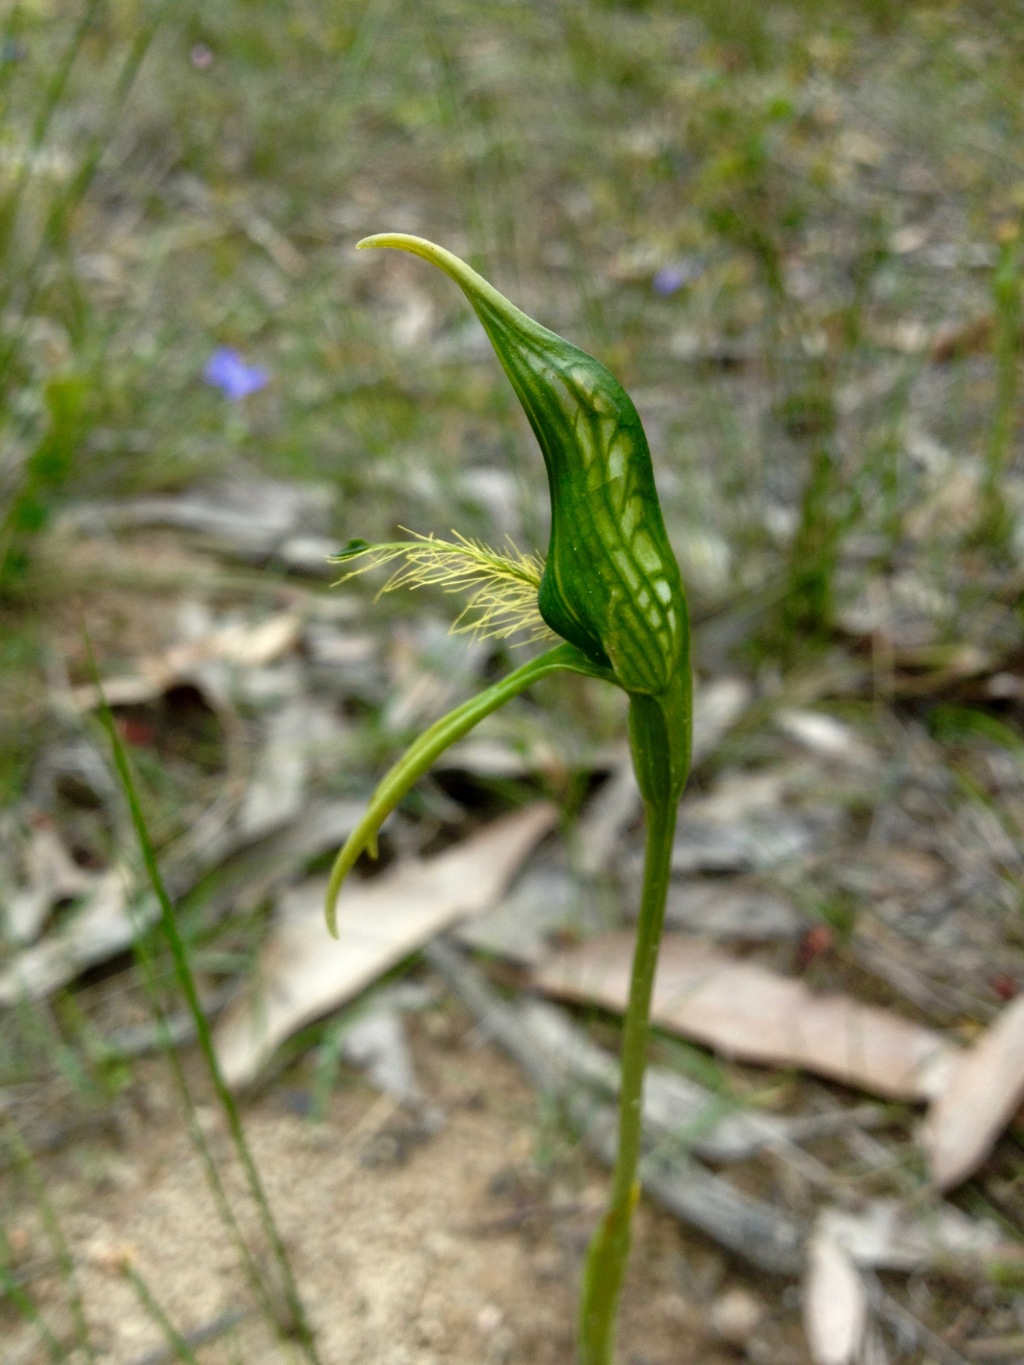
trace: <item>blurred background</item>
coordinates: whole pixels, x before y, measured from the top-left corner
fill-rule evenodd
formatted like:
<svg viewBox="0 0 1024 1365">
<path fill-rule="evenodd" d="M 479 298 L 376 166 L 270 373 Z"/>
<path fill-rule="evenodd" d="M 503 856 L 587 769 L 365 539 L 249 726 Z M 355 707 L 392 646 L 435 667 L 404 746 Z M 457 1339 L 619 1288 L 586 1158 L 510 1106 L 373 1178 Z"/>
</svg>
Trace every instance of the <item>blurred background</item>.
<svg viewBox="0 0 1024 1365">
<path fill-rule="evenodd" d="M 1024 977 L 1020 881 L 1024 819 L 1024 472 L 1021 465 L 1024 11 L 1017 0 L 954 3 L 512 0 L 482 8 L 456 0 L 3 1 L 0 23 L 0 1047 L 0 1359 L 39 1360 L 569 1361 L 578 1259 L 604 1180 L 572 1129 L 509 1061 L 482 1051 L 476 1023 L 419 951 L 468 908 L 494 921 L 472 941 L 513 1003 L 558 952 L 620 925 L 635 895 L 639 825 L 623 764 L 622 699 L 579 681 L 548 684 L 498 717 L 411 797 L 386 832 L 382 878 L 468 849 L 510 827 L 507 872 L 470 907 L 448 896 L 354 977 L 277 983 L 298 1005 L 269 1042 L 229 1033 L 299 951 L 280 926 L 317 924 L 318 880 L 376 778 L 425 724 L 526 655 L 446 633 L 461 604 L 425 592 L 374 599 L 382 578 L 335 588 L 329 557 L 350 539 L 459 534 L 544 551 L 548 494 L 531 433 L 466 301 L 437 271 L 397 253 L 355 253 L 355 241 L 378 230 L 419 233 L 460 254 L 532 316 L 604 360 L 633 396 L 648 432 L 667 523 L 690 592 L 705 734 L 691 795 L 695 835 L 679 851 L 674 929 L 782 976 L 898 1016 L 960 1061 L 1011 1011 Z M 644 1206 L 623 1361 L 962 1361 L 1022 1359 L 1019 1067 L 981 1054 L 982 1133 L 921 1146 L 917 1121 L 942 1089 L 719 1042 L 691 1022 L 660 1042 L 659 1063 L 705 1088 L 715 1105 L 828 1122 L 796 1159 L 754 1158 L 728 1177 L 819 1242 L 766 1271 L 717 1229 Z M 876 1218 L 879 1204 L 951 1219 L 965 1239 L 868 1257 L 821 1233 L 822 1209 Z M 234 1103 L 203 1064 L 203 1039 L 228 1072 L 267 1187 L 252 1184 Z M 614 1049 L 616 1004 L 605 994 L 573 1018 Z M 103 725 L 97 679 L 134 775 L 135 815 Z M 162 915 L 138 848 L 140 821 L 173 903 Z M 517 823 L 542 800 L 555 804 L 556 838 Z M 390 1019 L 391 1043 L 351 1043 L 366 1016 Z M 373 1078 L 380 1049 L 406 1079 Z M 228 1183 L 208 1201 L 202 1165 Z M 530 894 L 505 889 L 521 864 Z"/>
</svg>

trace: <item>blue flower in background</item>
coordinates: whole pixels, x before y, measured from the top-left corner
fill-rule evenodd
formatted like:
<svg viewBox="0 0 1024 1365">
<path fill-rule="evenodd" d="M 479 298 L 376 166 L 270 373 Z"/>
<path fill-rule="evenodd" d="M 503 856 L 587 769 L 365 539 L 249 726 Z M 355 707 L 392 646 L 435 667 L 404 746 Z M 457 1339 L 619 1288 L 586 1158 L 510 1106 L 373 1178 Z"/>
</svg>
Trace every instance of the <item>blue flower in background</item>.
<svg viewBox="0 0 1024 1365">
<path fill-rule="evenodd" d="M 248 365 L 237 351 L 228 347 L 217 347 L 210 356 L 203 369 L 203 378 L 208 384 L 219 389 L 230 401 L 238 401 L 264 388 L 270 380 L 268 372 L 258 367 Z"/>
<path fill-rule="evenodd" d="M 696 258 L 690 257 L 663 267 L 656 272 L 652 280 L 652 286 L 655 292 L 662 296 L 670 296 L 699 277 L 703 272 L 703 263 Z"/>
</svg>

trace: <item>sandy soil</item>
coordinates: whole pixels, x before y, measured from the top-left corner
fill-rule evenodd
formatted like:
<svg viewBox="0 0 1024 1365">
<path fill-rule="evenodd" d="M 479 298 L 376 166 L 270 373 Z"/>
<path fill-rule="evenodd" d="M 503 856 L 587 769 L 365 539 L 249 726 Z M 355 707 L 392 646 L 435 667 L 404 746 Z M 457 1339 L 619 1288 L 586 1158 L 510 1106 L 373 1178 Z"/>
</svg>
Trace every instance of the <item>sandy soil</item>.
<svg viewBox="0 0 1024 1365">
<path fill-rule="evenodd" d="M 517 1072 L 451 1005 L 413 1022 L 414 1055 L 424 1088 L 445 1115 L 436 1133 L 354 1079 L 341 1086 L 326 1123 L 315 1123 L 301 1113 L 309 1098 L 299 1071 L 246 1106 L 247 1127 L 314 1329 L 323 1365 L 570 1365 L 579 1261 L 604 1191 L 604 1173 L 585 1161 Z M 112 1365 L 136 1365 L 165 1341 L 122 1269 L 125 1257 L 181 1332 L 189 1333 L 255 1302 L 187 1136 L 162 1063 L 154 1061 L 142 1071 L 117 1141 L 77 1145 L 43 1168 L 74 1257 L 99 1359 Z M 780 1286 L 741 1284 L 715 1249 L 687 1236 L 670 1217 L 642 1204 L 622 1323 L 622 1365 L 720 1365 L 743 1358 L 799 1365 L 806 1359 L 792 1309 L 780 1307 Z M 203 1364 L 295 1361 L 300 1353 L 274 1333 L 264 1315 L 252 1310 L 235 1328 L 196 1350 Z M 247 1226 L 252 1226 L 218 1109 L 204 1103 L 200 1117 Z M 45 1244 L 38 1211 L 28 1205 L 7 1224 L 26 1257 Z M 45 1358 L 11 1314 L 4 1323 L 7 1363 Z M 66 1314 L 64 1281 L 51 1271 L 32 1286 L 57 1325 Z M 721 1340 L 738 1299 L 763 1315 L 756 1332 L 733 1325 L 734 1344 Z"/>
</svg>

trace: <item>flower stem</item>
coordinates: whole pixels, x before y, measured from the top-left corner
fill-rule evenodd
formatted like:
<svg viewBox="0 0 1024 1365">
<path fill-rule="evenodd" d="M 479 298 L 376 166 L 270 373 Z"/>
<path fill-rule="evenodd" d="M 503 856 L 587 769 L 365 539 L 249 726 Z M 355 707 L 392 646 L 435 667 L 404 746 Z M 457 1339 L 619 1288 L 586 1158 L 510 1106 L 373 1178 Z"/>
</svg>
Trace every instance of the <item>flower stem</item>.
<svg viewBox="0 0 1024 1365">
<path fill-rule="evenodd" d="M 650 1028 L 650 1010 L 664 916 L 678 806 L 678 793 L 666 791 L 664 796 L 645 800 L 646 834 L 644 877 L 629 998 L 624 1026 L 619 1113 L 619 1140 L 609 1204 L 589 1249 L 584 1273 L 579 1328 L 579 1365 L 612 1365 L 618 1301 L 630 1247 L 632 1214 L 639 1196 L 637 1169 L 642 1147 L 642 1095 Z"/>
</svg>

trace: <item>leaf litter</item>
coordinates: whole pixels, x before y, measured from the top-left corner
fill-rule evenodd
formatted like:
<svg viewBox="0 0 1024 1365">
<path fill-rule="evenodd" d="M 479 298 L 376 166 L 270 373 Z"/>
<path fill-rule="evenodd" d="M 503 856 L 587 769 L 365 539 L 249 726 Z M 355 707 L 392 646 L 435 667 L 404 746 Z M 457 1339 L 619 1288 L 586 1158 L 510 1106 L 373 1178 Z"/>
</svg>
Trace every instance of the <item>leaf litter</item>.
<svg viewBox="0 0 1024 1365">
<path fill-rule="evenodd" d="M 620 751 L 582 746 L 573 760 L 588 772 L 610 774 L 581 812 L 575 843 L 529 852 L 554 821 L 550 807 L 529 808 L 466 837 L 457 804 L 442 805 L 458 842 L 424 859 L 395 824 L 397 862 L 349 893 L 342 914 L 343 943 L 325 947 L 321 921 L 322 880 L 303 880 L 303 870 L 359 817 L 360 802 L 319 798 L 325 755 L 344 753 L 353 736 L 324 691 L 338 661 L 355 689 L 382 700 L 391 675 L 390 727 L 406 727 L 469 684 L 482 656 L 462 658 L 454 674 L 432 625 L 397 642 L 388 663 L 346 609 L 333 624 L 319 611 L 289 609 L 267 617 L 222 621 L 193 611 L 186 641 L 108 681 L 117 708 L 150 704 L 189 681 L 232 732 L 234 786 L 165 857 L 165 874 L 179 897 L 215 871 L 221 884 L 206 904 L 211 923 L 230 914 L 238 899 L 275 898 L 277 907 L 248 980 L 210 993 L 221 1065 L 233 1086 L 252 1086 L 289 1035 L 346 1004 L 444 929 L 522 969 L 546 990 L 615 1011 L 623 1000 L 632 939 L 615 931 L 629 884 L 640 801 Z M 814 990 L 804 980 L 711 944 L 797 950 L 815 922 L 792 894 L 817 869 L 874 898 L 880 911 L 941 888 L 949 845 L 927 840 L 865 852 L 851 839 L 839 785 L 823 806 L 816 795 L 837 769 L 851 794 L 876 781 L 877 757 L 858 732 L 820 712 L 793 708 L 777 712 L 777 733 L 789 747 L 766 772 L 727 771 L 685 801 L 668 917 L 689 932 L 666 938 L 655 1008 L 661 1025 L 740 1060 L 820 1076 L 891 1099 L 933 1104 L 922 1138 L 938 1184 L 949 1185 L 953 1146 L 967 1174 L 984 1158 L 1015 1109 L 1014 1046 L 961 1041 L 843 992 Z M 844 1182 L 807 1149 L 884 1121 L 879 1108 L 842 1106 L 832 1113 L 771 1113 L 654 1066 L 645 1097 L 649 1192 L 677 1217 L 764 1270 L 805 1276 L 805 1327 L 814 1360 L 852 1360 L 855 1341 L 872 1360 L 882 1348 L 857 1273 L 976 1265 L 1012 1255 L 989 1227 L 939 1203 L 914 1220 L 901 1200 L 867 1202 L 861 1212 L 826 1203 L 814 1230 L 775 1200 L 764 1201 L 696 1164 L 775 1165 L 792 1181 L 835 1194 Z M 80 868 L 65 851 L 50 859 L 53 887 L 77 903 L 59 927 L 45 927 L 56 892 L 34 928 L 40 942 L 17 950 L 0 969 L 0 993 L 7 1002 L 50 994 L 89 966 L 124 951 L 156 914 L 130 863 L 122 858 L 96 871 Z M 493 999 L 480 1019 L 546 1092 L 557 1095 L 597 1156 L 609 1157 L 618 1063 L 565 1014 L 527 999 L 499 1026 Z M 393 1141 L 428 1141 L 441 1117 L 432 1090 L 413 1069 L 402 1014 L 384 1003 L 354 1018 L 341 1032 L 339 1057 L 427 1124 Z M 513 725 L 457 745 L 446 770 L 479 781 L 565 771 L 547 733 Z M 719 750 L 752 703 L 749 685 L 724 677 L 701 689 L 698 765 Z M 707 1329 L 724 1342 L 740 1319 L 725 1303 Z M 45 823 L 33 832 L 37 852 L 62 848 L 60 829 Z M 82 686 L 72 695 L 81 707 L 98 703 L 97 689 Z M 974 1083 L 988 1102 L 964 1105 L 957 1097 Z M 31 870 L 22 893 L 38 894 L 44 876 Z M 849 847 L 838 866 L 823 861 L 829 849 Z M 916 960 L 905 968 L 918 989 L 924 980 Z"/>
</svg>

